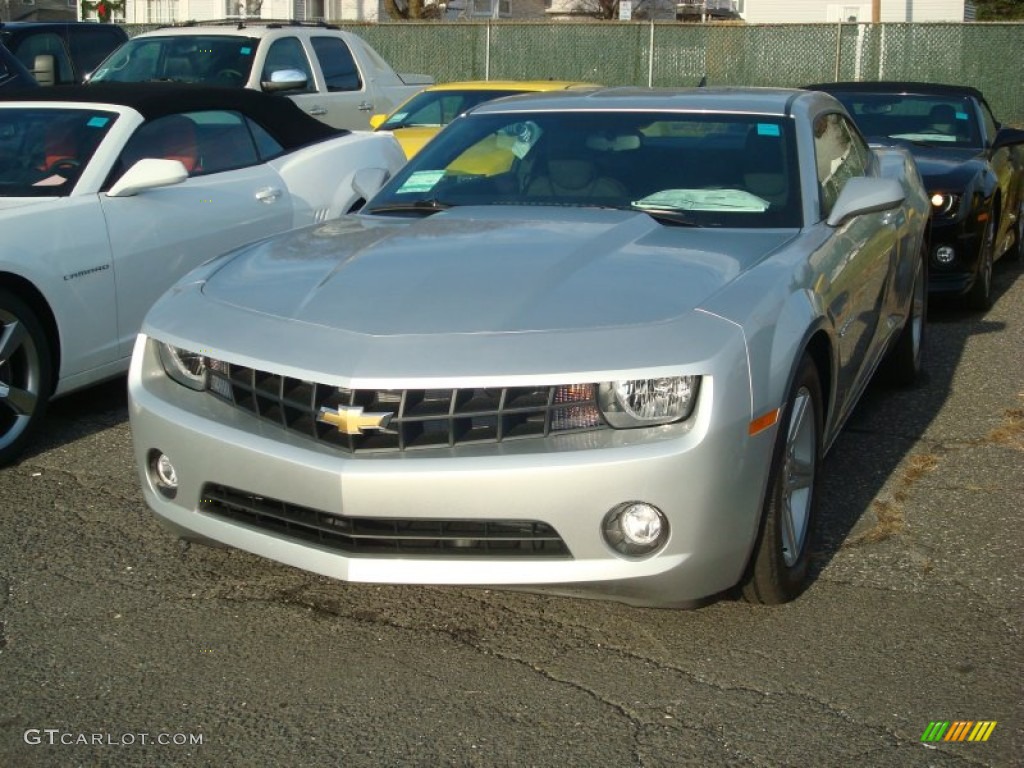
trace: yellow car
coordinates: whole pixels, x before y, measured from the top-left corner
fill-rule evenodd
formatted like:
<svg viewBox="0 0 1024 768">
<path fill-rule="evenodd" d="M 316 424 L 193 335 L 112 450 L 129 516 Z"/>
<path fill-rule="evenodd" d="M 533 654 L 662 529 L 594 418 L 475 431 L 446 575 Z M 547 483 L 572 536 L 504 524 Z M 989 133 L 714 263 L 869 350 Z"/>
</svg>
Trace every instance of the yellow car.
<svg viewBox="0 0 1024 768">
<path fill-rule="evenodd" d="M 395 109 L 390 115 L 376 114 L 370 120 L 371 127 L 379 131 L 391 131 L 399 142 L 408 158 L 412 157 L 447 124 L 460 114 L 479 103 L 501 97 L 530 92 L 562 90 L 573 88 L 594 87 L 594 84 L 568 81 L 539 80 L 535 81 L 468 81 L 448 83 L 431 86 L 413 96 Z"/>
</svg>

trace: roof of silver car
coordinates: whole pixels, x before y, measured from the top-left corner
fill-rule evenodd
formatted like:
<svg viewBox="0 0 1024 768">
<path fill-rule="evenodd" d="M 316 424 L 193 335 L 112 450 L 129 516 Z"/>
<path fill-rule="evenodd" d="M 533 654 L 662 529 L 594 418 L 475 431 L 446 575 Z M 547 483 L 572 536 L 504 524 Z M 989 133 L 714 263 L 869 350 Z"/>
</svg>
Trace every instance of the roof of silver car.
<svg viewBox="0 0 1024 768">
<path fill-rule="evenodd" d="M 479 113 L 538 110 L 665 111 L 700 111 L 728 113 L 747 113 L 786 116 L 794 99 L 809 97 L 810 92 L 786 88 L 722 87 L 657 88 L 614 87 L 589 90 L 559 91 L 522 95 L 483 104 L 473 111 Z"/>
</svg>

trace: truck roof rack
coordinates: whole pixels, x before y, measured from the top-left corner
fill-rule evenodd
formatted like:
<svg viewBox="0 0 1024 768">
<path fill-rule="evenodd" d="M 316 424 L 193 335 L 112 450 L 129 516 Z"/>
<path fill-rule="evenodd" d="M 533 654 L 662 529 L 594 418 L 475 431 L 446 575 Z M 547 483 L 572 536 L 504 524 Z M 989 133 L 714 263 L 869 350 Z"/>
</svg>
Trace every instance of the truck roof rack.
<svg viewBox="0 0 1024 768">
<path fill-rule="evenodd" d="M 203 26 L 233 26 L 240 30 L 249 27 L 267 27 L 272 28 L 295 27 L 306 27 L 330 29 L 340 29 L 337 25 L 328 23 L 323 20 L 316 20 L 310 21 L 294 19 L 266 19 L 255 17 L 228 17 L 223 19 L 205 20 L 192 20 L 164 26 L 160 28 L 173 28 Z"/>
</svg>

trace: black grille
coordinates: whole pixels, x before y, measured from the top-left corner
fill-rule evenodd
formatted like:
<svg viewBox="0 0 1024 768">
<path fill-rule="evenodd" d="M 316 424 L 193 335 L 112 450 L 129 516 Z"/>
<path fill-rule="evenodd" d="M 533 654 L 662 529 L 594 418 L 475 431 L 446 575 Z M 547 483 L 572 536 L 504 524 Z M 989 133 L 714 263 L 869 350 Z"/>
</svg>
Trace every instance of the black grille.
<svg viewBox="0 0 1024 768">
<path fill-rule="evenodd" d="M 561 538 L 549 524 L 533 521 L 484 521 L 363 518 L 338 515 L 244 492 L 218 485 L 209 484 L 204 487 L 200 507 L 201 512 L 223 519 L 241 522 L 283 537 L 317 544 L 343 553 L 414 556 L 470 556 L 546 558 L 571 558 L 570 553 Z"/>
<path fill-rule="evenodd" d="M 211 360 L 209 390 L 213 394 L 257 416 L 347 452 L 393 451 L 505 441 L 606 428 L 596 402 L 595 384 L 530 387 L 398 390 L 340 388 Z M 336 426 L 321 419 L 336 416 L 339 408 L 362 408 L 364 414 L 390 414 L 382 428 L 371 428 L 361 434 L 345 434 Z"/>
</svg>

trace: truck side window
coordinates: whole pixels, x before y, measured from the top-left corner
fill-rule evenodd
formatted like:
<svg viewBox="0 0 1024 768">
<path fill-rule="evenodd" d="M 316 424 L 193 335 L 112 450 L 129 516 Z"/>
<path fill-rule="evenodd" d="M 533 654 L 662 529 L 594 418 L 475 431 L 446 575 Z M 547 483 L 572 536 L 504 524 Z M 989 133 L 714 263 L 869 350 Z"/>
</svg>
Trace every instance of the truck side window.
<svg viewBox="0 0 1024 768">
<path fill-rule="evenodd" d="M 121 29 L 114 25 L 87 25 L 87 27 L 78 27 L 71 25 L 68 30 L 68 37 L 72 59 L 76 62 L 80 77 L 91 72 L 106 56 L 120 45 L 125 39 Z"/>
<path fill-rule="evenodd" d="M 74 83 L 74 76 L 70 59 L 61 37 L 57 34 L 48 32 L 41 34 L 34 34 L 22 40 L 13 51 L 21 63 L 30 70 L 34 70 L 36 57 L 42 55 L 51 55 L 54 59 L 56 84 Z"/>
<path fill-rule="evenodd" d="M 276 39 L 269 47 L 266 57 L 261 81 L 270 81 L 272 72 L 288 69 L 298 70 L 306 74 L 307 84 L 305 91 L 293 91 L 297 92 L 315 92 L 316 85 L 310 64 L 300 40 L 294 37 Z"/>
<path fill-rule="evenodd" d="M 328 91 L 357 91 L 362 89 L 362 84 L 359 72 L 353 57 L 347 45 L 340 39 L 322 36 L 313 36 L 311 40 L 313 48 L 321 67 Z"/>
</svg>

